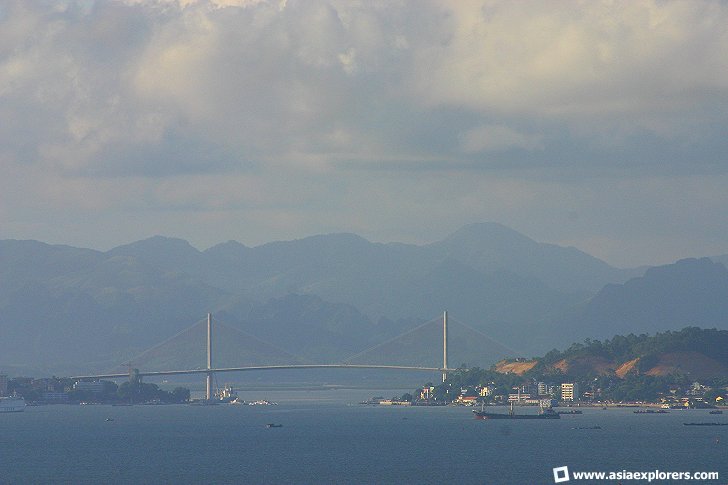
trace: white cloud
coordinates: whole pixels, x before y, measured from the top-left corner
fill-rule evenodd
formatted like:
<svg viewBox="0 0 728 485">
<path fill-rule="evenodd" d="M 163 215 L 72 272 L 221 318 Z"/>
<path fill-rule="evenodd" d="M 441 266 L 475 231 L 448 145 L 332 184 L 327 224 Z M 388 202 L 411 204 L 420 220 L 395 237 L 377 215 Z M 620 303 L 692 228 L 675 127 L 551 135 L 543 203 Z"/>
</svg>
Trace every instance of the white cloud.
<svg viewBox="0 0 728 485">
<path fill-rule="evenodd" d="M 728 21 L 728 5 L 712 2 L 548 2 L 453 2 L 444 7 L 446 17 L 433 42 L 418 51 L 416 78 L 417 93 L 434 105 L 453 104 L 475 109 L 509 114 L 520 113 L 558 118 L 627 116 L 684 112 L 690 103 L 709 101 L 720 89 L 725 97 L 728 81 L 725 52 L 728 47 L 728 35 L 724 27 Z"/>
<path fill-rule="evenodd" d="M 60 211 L 79 211 L 75 231 L 83 227 L 83 214 L 106 211 L 112 219 L 145 212 L 150 233 L 161 210 L 206 212 L 205 231 L 227 214 L 256 219 L 256 233 L 279 237 L 285 224 L 307 233 L 337 228 L 356 230 L 385 239 L 398 239 L 397 232 L 423 239 L 425 228 L 452 220 L 454 210 L 463 223 L 478 219 L 494 219 L 547 233 L 547 226 L 527 222 L 544 205 L 524 192 L 545 194 L 554 208 L 569 201 L 560 191 L 579 197 L 603 174 L 627 180 L 640 176 L 683 177 L 686 171 L 717 178 L 728 171 L 724 158 L 728 120 L 728 4 L 710 1 L 500 2 L 487 1 L 161 0 L 55 2 L 52 10 L 40 3 L 17 0 L 0 5 L 0 169 L 16 180 L 4 181 L 0 225 L 50 231 Z M 682 218 L 706 208 L 715 215 L 728 201 L 720 192 L 711 201 L 688 197 Z M 428 198 L 442 186 L 453 203 L 435 206 Z M 586 233 L 569 235 L 572 240 L 604 240 Z M 647 191 L 657 201 L 660 191 Z"/>
<path fill-rule="evenodd" d="M 160 1 L 98 2 L 91 8 L 75 8 L 72 1 L 61 11 L 50 14 L 37 5 L 15 2 L 7 10 L 0 45 L 15 45 L 0 57 L 0 90 L 6 115 L 33 125 L 40 119 L 35 141 L 39 157 L 54 166 L 74 170 L 92 169 L 110 146 L 163 143 L 165 133 L 194 133 L 196 138 L 266 161 L 297 163 L 298 156 L 324 164 L 341 148 L 331 145 L 330 133 L 345 132 L 364 142 L 347 150 L 354 159 L 424 156 L 422 141 L 437 157 L 457 159 L 464 152 L 504 150 L 510 147 L 535 151 L 557 134 L 567 144 L 585 143 L 585 139 L 606 139 L 603 145 L 618 144 L 645 131 L 665 140 L 696 139 L 694 133 L 725 120 L 724 111 L 715 111 L 715 104 L 728 102 L 728 32 L 728 7 L 711 2 L 476 2 L 288 2 L 244 1 Z M 462 114 L 454 125 L 446 111 Z"/>
</svg>

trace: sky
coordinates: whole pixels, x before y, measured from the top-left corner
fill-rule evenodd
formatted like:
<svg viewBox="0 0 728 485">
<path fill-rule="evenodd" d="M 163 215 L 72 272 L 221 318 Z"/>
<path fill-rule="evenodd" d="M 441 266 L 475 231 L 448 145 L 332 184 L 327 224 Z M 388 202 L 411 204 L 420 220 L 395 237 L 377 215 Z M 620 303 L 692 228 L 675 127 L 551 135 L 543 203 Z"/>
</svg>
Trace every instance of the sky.
<svg viewBox="0 0 728 485">
<path fill-rule="evenodd" d="M 200 250 L 231 239 L 250 246 L 331 232 L 352 232 L 377 242 L 427 243 L 440 240 L 467 223 L 497 221 L 540 241 L 574 246 L 619 267 L 668 263 L 682 257 L 728 254 L 728 3 L 721 1 L 436 1 L 202 0 L 52 1 L 0 0 L 0 239 L 26 239 L 104 249 L 159 234 L 186 239 Z"/>
</svg>

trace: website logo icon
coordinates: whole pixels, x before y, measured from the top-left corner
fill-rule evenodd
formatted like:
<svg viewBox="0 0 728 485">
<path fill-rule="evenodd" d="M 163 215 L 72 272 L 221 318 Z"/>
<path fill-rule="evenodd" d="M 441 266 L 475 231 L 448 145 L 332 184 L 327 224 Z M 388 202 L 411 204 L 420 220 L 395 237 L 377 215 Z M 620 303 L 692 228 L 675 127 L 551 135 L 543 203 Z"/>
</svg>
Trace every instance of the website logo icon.
<svg viewBox="0 0 728 485">
<path fill-rule="evenodd" d="M 568 466 L 559 467 L 553 468 L 554 482 L 557 483 L 568 482 L 570 479 L 568 468 Z"/>
</svg>

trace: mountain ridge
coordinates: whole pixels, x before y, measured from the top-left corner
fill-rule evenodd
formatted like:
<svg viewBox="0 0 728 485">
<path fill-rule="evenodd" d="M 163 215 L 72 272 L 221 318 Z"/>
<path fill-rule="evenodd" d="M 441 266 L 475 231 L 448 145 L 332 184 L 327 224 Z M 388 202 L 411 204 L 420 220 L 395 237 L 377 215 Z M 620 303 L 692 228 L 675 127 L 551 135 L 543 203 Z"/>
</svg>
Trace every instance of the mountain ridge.
<svg viewBox="0 0 728 485">
<path fill-rule="evenodd" d="M 183 239 L 158 236 L 116 247 L 105 252 L 35 241 L 0 240 L 0 332 L 10 339 L 0 340 L 0 365 L 18 367 L 42 361 L 47 369 L 118 363 L 169 337 L 208 312 L 223 312 L 235 328 L 291 351 L 301 345 L 301 356 L 318 354 L 329 362 L 391 337 L 448 309 L 462 320 L 507 346 L 534 353 L 559 344 L 563 331 L 578 336 L 600 336 L 600 326 L 619 328 L 621 320 L 582 324 L 578 319 L 602 300 L 612 309 L 620 306 L 606 296 L 631 281 L 629 270 L 619 270 L 576 249 L 540 243 L 498 223 L 482 223 L 465 226 L 441 241 L 420 246 L 401 243 L 372 243 L 355 234 L 339 233 L 312 236 L 292 241 L 276 241 L 252 248 L 231 240 L 200 251 Z M 719 318 L 723 309 L 714 297 L 702 323 Z M 638 277 L 679 279 L 680 275 L 655 269 Z M 571 292 L 563 290 L 566 285 L 549 285 L 552 280 L 569 280 L 581 290 Z M 588 290 L 599 280 L 606 282 L 599 291 Z M 722 278 L 710 281 L 722 291 Z M 703 262 L 705 272 L 712 269 Z"/>
<path fill-rule="evenodd" d="M 608 284 L 585 305 L 582 311 L 561 323 L 564 327 L 574 331 L 580 337 L 603 338 L 609 333 L 627 333 L 632 331 L 651 332 L 677 329 L 688 325 L 703 326 L 728 325 L 728 268 L 707 258 L 686 258 L 671 264 L 648 269 L 643 276 L 631 279 L 622 284 Z"/>
</svg>

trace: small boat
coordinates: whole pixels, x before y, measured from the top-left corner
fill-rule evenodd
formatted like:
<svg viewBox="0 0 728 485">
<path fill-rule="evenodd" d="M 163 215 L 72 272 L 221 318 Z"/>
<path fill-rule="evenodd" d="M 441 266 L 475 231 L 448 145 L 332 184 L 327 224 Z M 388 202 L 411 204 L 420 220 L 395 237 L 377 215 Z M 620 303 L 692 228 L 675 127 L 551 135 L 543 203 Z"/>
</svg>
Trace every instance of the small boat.
<svg viewBox="0 0 728 485">
<path fill-rule="evenodd" d="M 600 430 L 602 429 L 601 426 L 596 425 L 598 426 L 579 427 L 574 427 L 571 429 L 582 430 Z"/>
<path fill-rule="evenodd" d="M 721 410 L 712 410 L 708 413 L 714 415 L 718 415 L 723 414 L 723 411 Z"/>
<path fill-rule="evenodd" d="M 266 424 L 266 428 L 280 428 L 284 425 L 281 424 L 270 423 Z"/>
<path fill-rule="evenodd" d="M 724 423 L 706 422 L 701 422 L 697 423 L 683 423 L 683 425 L 688 426 L 728 426 L 728 423 Z"/>
<path fill-rule="evenodd" d="M 108 422 L 114 421 L 114 419 L 112 418 L 106 418 L 105 421 Z"/>
<path fill-rule="evenodd" d="M 561 415 L 575 415 L 582 414 L 584 413 L 580 410 L 569 410 L 565 411 L 558 411 L 558 414 Z"/>
<path fill-rule="evenodd" d="M 633 413 L 638 414 L 666 414 L 670 412 L 668 410 L 662 409 L 655 410 L 651 409 L 646 409 L 648 410 L 639 410 L 633 411 Z"/>
</svg>

